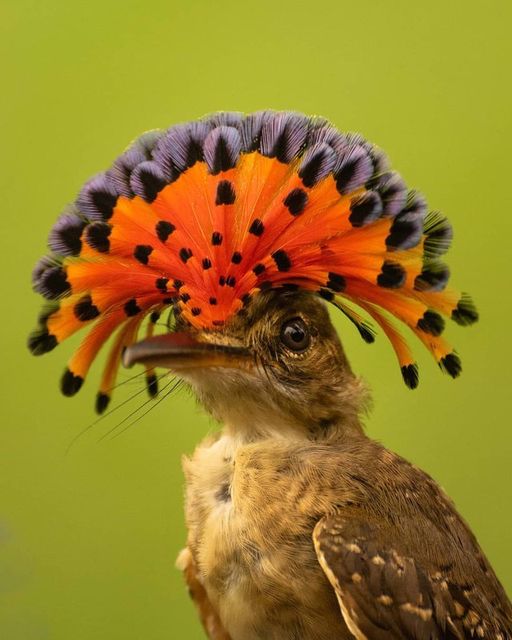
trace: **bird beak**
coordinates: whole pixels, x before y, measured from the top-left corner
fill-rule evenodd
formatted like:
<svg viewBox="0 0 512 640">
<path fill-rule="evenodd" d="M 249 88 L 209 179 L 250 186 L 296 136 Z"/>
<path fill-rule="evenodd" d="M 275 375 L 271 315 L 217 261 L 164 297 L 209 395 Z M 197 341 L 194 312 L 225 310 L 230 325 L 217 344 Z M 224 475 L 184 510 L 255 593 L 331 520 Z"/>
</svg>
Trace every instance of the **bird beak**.
<svg viewBox="0 0 512 640">
<path fill-rule="evenodd" d="M 249 369 L 254 360 L 250 351 L 245 347 L 199 341 L 187 333 L 176 332 L 152 337 L 127 347 L 123 355 L 123 365 L 128 368 L 136 364 L 143 364 L 150 367 L 164 367 L 178 372 L 191 369 L 216 367 L 242 369 Z"/>
</svg>

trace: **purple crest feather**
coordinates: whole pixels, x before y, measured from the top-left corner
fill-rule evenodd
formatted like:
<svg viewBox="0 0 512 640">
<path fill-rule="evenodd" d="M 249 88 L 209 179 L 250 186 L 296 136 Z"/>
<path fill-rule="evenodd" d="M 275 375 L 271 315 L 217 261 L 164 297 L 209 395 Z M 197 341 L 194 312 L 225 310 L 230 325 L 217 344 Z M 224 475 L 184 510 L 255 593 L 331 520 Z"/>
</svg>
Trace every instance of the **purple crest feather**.
<svg viewBox="0 0 512 640">
<path fill-rule="evenodd" d="M 137 165 L 133 171 L 130 180 L 130 186 L 133 192 L 148 202 L 152 202 L 156 197 L 159 191 L 165 187 L 169 182 L 168 176 L 166 176 L 158 163 L 154 161 L 146 161 Z"/>
<path fill-rule="evenodd" d="M 260 148 L 262 154 L 269 157 L 275 157 L 280 161 L 286 163 L 291 161 L 302 151 L 305 143 L 308 130 L 308 119 L 302 115 L 289 112 L 278 112 L 265 122 L 262 128 Z"/>
<path fill-rule="evenodd" d="M 273 111 L 265 110 L 252 113 L 243 120 L 240 129 L 242 141 L 242 147 L 244 152 L 251 152 L 259 149 L 260 145 L 262 129 L 266 122 L 268 122 L 274 115 Z"/>
<path fill-rule="evenodd" d="M 101 173 L 89 180 L 82 189 L 76 201 L 78 208 L 88 219 L 98 221 L 108 220 L 112 215 L 117 199 L 120 194 L 113 181 L 111 176 L 105 173 Z"/>
<path fill-rule="evenodd" d="M 85 220 L 79 215 L 75 206 L 71 205 L 59 217 L 50 232 L 48 240 L 49 247 L 57 254 L 64 256 L 75 256 L 79 254 L 82 246 L 81 237 L 83 230 L 87 224 Z"/>
<path fill-rule="evenodd" d="M 205 139 L 203 150 L 205 160 L 211 173 L 216 174 L 234 167 L 238 160 L 242 146 L 242 142 L 240 133 L 236 128 L 222 125 L 212 130 Z"/>
<path fill-rule="evenodd" d="M 233 127 L 240 130 L 243 120 L 245 119 L 243 113 L 239 112 L 218 112 L 220 113 L 215 113 L 207 117 L 206 121 L 212 125 L 212 128 L 223 126 Z"/>
<path fill-rule="evenodd" d="M 331 146 L 324 142 L 317 142 L 306 150 L 301 162 L 298 173 L 306 187 L 311 187 L 331 173 L 336 165 L 338 157 L 336 153 Z"/>
<path fill-rule="evenodd" d="M 196 122 L 178 125 L 170 128 L 157 144 L 153 152 L 153 158 L 160 166 L 164 174 L 174 178 L 178 172 L 182 172 L 199 160 L 203 160 L 203 155 L 202 150 L 205 139 L 211 129 L 211 124 L 207 121 Z"/>
<path fill-rule="evenodd" d="M 44 297 L 49 300 L 55 300 L 69 292 L 70 288 L 66 278 L 66 273 L 58 261 L 51 256 L 43 256 L 36 264 L 32 273 L 32 277 L 33 289 Z"/>
<path fill-rule="evenodd" d="M 384 205 L 383 214 L 384 217 L 394 217 L 405 207 L 407 200 L 407 187 L 401 176 L 396 171 L 389 171 L 378 178 L 377 189 L 381 196 Z"/>
<path fill-rule="evenodd" d="M 373 174 L 373 166 L 370 156 L 364 147 L 358 144 L 350 147 L 340 156 L 335 172 L 336 183 L 338 191 L 343 195 L 351 192 L 358 188 L 363 187 Z"/>
</svg>

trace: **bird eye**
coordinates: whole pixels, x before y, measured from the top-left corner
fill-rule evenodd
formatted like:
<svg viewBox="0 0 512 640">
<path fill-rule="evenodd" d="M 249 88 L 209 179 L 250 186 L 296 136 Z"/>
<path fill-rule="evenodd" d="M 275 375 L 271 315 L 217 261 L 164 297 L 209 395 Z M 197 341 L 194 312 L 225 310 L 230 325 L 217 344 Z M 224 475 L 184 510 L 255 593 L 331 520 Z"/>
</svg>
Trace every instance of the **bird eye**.
<svg viewBox="0 0 512 640">
<path fill-rule="evenodd" d="M 282 343 L 289 349 L 297 353 L 302 353 L 310 346 L 310 333 L 304 321 L 300 318 L 295 318 L 283 324 L 280 336 Z"/>
</svg>

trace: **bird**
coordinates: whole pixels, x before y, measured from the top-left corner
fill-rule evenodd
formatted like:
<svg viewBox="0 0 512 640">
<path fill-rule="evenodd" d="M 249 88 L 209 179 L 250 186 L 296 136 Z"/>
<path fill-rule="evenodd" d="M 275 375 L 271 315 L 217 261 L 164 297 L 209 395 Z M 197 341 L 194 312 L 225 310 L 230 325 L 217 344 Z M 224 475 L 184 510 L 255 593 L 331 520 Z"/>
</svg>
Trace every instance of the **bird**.
<svg viewBox="0 0 512 640">
<path fill-rule="evenodd" d="M 33 270 L 33 288 L 47 300 L 27 343 L 33 355 L 45 354 L 79 330 L 86 332 L 63 372 L 60 385 L 65 397 L 77 394 L 101 348 L 110 340 L 96 401 L 97 413 L 107 411 L 120 367 L 141 366 L 150 398 L 161 394 L 160 381 L 171 374 L 184 382 L 220 427 L 183 460 L 187 541 L 177 560 L 209 640 L 338 640 L 512 638 L 512 605 L 478 542 L 448 496 L 429 475 L 368 436 L 364 429 L 371 398 L 367 383 L 354 373 L 330 316 L 338 310 L 369 344 L 375 340 L 376 324 L 388 338 L 407 388 L 417 388 L 420 373 L 411 347 L 400 331 L 404 326 L 425 346 L 443 372 L 455 379 L 462 371 L 460 356 L 442 335 L 448 319 L 464 327 L 476 323 L 479 314 L 470 296 L 453 288 L 444 258 L 452 239 L 452 227 L 445 216 L 429 209 L 423 194 L 408 188 L 383 151 L 359 134 L 341 132 L 324 118 L 288 111 L 265 110 L 249 114 L 222 112 L 141 135 L 108 169 L 86 182 L 74 202 L 66 207 L 49 234 L 49 252 Z"/>
</svg>

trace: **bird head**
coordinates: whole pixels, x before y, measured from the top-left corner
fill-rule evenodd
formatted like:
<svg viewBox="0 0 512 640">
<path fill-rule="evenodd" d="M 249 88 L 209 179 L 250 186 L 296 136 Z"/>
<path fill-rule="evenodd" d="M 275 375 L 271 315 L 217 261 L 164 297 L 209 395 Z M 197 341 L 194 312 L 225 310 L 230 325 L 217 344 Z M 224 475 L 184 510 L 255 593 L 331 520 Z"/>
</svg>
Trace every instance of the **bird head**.
<svg viewBox="0 0 512 640">
<path fill-rule="evenodd" d="M 198 330 L 178 321 L 175 331 L 144 340 L 128 347 L 123 356 L 124 364 L 129 367 L 135 364 L 167 368 L 188 383 L 203 406 L 219 421 L 237 431 L 245 430 L 249 437 L 270 429 L 305 434 L 325 431 L 331 426 L 358 427 L 358 418 L 366 396 L 364 384 L 353 375 L 337 334 L 331 322 L 325 303 L 315 294 L 304 291 L 276 291 L 266 292 L 256 297 L 220 330 L 203 329 Z"/>
<path fill-rule="evenodd" d="M 49 238 L 50 253 L 39 261 L 33 273 L 34 289 L 48 300 L 28 344 L 35 356 L 46 353 L 77 331 L 88 330 L 61 377 L 61 390 L 67 397 L 77 393 L 103 344 L 111 342 L 95 406 L 100 414 L 108 406 L 120 363 L 144 365 L 149 395 L 159 393 L 155 367 L 165 367 L 188 382 L 209 411 L 227 424 L 273 421 L 286 428 L 293 424 L 313 429 L 337 421 L 354 424 L 364 402 L 363 386 L 352 373 L 326 310 L 327 301 L 343 312 L 367 343 L 375 338 L 368 317 L 381 327 L 393 347 L 406 385 L 412 389 L 418 385 L 418 370 L 412 351 L 395 323 L 404 324 L 423 343 L 443 371 L 456 378 L 461 370 L 460 358 L 442 335 L 446 317 L 462 325 L 472 324 L 479 317 L 470 298 L 449 286 L 450 271 L 441 259 L 453 236 L 447 218 L 429 211 L 424 197 L 408 188 L 380 150 L 359 135 L 340 133 L 325 120 L 295 113 L 266 111 L 248 115 L 224 113 L 142 136 L 115 161 L 111 168 L 88 181 L 51 230 Z M 175 321 L 157 335 L 161 314 L 169 310 Z"/>
</svg>

